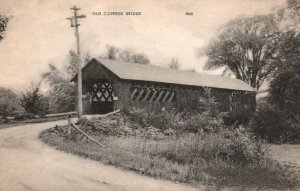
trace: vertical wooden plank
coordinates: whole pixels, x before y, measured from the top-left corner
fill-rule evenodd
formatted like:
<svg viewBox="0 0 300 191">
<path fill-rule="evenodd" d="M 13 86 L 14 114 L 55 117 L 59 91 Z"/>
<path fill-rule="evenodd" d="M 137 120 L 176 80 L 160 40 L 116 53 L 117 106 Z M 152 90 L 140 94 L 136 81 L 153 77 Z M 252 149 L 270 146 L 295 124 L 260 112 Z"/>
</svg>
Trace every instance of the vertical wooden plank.
<svg viewBox="0 0 300 191">
<path fill-rule="evenodd" d="M 130 86 L 129 82 L 125 81 L 122 81 L 121 86 L 121 95 L 119 100 L 121 109 L 123 110 L 128 109 L 128 108 L 130 104 L 131 99 L 130 98 Z"/>
<path fill-rule="evenodd" d="M 126 82 L 125 91 L 124 92 L 125 96 L 124 94 L 125 98 L 126 101 L 124 102 L 126 103 L 125 108 L 128 109 L 131 105 L 130 91 L 131 85 L 132 82 Z"/>
<path fill-rule="evenodd" d="M 192 110 L 192 104 L 193 106 L 192 101 L 192 91 L 190 90 L 187 91 L 188 95 L 188 110 Z"/>
</svg>

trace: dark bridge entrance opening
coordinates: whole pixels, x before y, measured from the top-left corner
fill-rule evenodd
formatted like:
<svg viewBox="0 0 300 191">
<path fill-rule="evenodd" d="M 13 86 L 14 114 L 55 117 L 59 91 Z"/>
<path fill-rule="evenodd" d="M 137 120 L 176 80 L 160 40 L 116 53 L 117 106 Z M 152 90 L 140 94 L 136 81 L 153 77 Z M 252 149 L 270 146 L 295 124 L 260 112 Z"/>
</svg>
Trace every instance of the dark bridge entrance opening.
<svg viewBox="0 0 300 191">
<path fill-rule="evenodd" d="M 91 110 L 92 114 L 105 114 L 113 111 L 113 97 L 114 91 L 111 83 L 107 81 L 100 81 L 102 82 L 97 82 L 93 84 L 91 94 L 92 98 L 91 105 Z"/>
</svg>

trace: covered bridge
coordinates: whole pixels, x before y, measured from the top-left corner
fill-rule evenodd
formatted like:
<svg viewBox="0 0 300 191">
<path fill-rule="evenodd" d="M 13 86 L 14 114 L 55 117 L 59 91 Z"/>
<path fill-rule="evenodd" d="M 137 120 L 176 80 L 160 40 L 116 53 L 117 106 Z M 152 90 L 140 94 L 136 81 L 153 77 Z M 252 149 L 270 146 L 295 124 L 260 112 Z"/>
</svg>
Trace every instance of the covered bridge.
<svg viewBox="0 0 300 191">
<path fill-rule="evenodd" d="M 255 90 L 246 83 L 240 80 L 218 76 L 202 74 L 191 72 L 181 71 L 164 68 L 152 65 L 137 64 L 104 59 L 92 59 L 86 64 L 82 70 L 83 102 L 83 110 L 84 114 L 101 114 L 110 112 L 118 109 L 123 110 L 127 109 L 132 106 L 141 107 L 156 110 L 161 110 L 162 108 L 178 110 L 193 110 L 197 108 L 199 97 L 203 96 L 206 88 L 210 91 L 210 95 L 216 98 L 220 105 L 223 111 L 231 111 L 234 116 L 251 112 L 255 109 Z M 71 81 L 77 81 L 76 75 Z"/>
</svg>

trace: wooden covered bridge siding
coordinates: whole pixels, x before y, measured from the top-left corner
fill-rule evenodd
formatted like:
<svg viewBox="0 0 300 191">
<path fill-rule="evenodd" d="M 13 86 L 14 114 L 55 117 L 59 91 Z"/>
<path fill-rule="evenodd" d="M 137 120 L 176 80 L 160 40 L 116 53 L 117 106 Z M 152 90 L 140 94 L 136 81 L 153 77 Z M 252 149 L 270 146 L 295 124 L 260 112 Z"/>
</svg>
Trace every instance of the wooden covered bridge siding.
<svg viewBox="0 0 300 191">
<path fill-rule="evenodd" d="M 255 99 L 255 93 L 253 92 L 242 91 L 234 90 L 221 89 L 211 88 L 211 95 L 216 99 L 219 104 L 221 111 L 230 111 L 233 116 L 241 116 L 250 114 L 255 111 L 256 100 Z"/>
<path fill-rule="evenodd" d="M 114 101 L 114 109 L 127 109 L 132 106 L 145 108 L 152 110 L 161 110 L 163 107 L 169 110 L 175 110 L 179 111 L 186 110 L 196 110 L 199 106 L 199 98 L 204 96 L 205 92 L 203 87 L 184 86 L 182 85 L 168 84 L 153 82 L 134 81 L 126 80 L 121 81 L 117 80 L 114 84 L 114 95 L 118 97 L 118 101 Z M 211 96 L 215 98 L 219 104 L 222 111 L 231 111 L 234 116 L 236 116 L 251 112 L 255 109 L 253 106 L 255 103 L 255 97 L 253 93 L 242 91 L 236 91 L 223 89 L 207 88 L 210 90 Z"/>
<path fill-rule="evenodd" d="M 153 110 L 161 110 L 163 107 L 170 110 L 173 109 L 180 111 L 185 109 L 188 110 L 193 110 L 199 108 L 199 98 L 204 96 L 205 91 L 203 87 L 197 86 L 175 84 L 138 80 L 134 80 L 120 79 L 117 75 L 95 60 L 93 60 L 84 68 L 83 75 L 83 93 L 84 113 L 89 114 L 105 112 L 119 109 L 124 110 L 132 106 L 141 107 Z M 220 105 L 222 111 L 231 111 L 236 116 L 251 112 L 255 109 L 255 93 L 250 91 L 243 91 L 208 87 L 210 90 L 210 95 L 216 98 Z M 101 112 L 101 108 L 107 109 Z"/>
<path fill-rule="evenodd" d="M 176 108 L 177 97 L 176 93 L 174 86 L 160 83 L 150 82 L 136 81 L 127 80 L 123 81 L 115 87 L 116 93 L 120 92 L 119 96 L 119 100 L 117 102 L 117 109 L 127 109 L 132 106 L 138 107 L 142 107 L 147 109 L 156 110 L 160 110 L 164 107 L 167 109 L 171 109 Z"/>
</svg>

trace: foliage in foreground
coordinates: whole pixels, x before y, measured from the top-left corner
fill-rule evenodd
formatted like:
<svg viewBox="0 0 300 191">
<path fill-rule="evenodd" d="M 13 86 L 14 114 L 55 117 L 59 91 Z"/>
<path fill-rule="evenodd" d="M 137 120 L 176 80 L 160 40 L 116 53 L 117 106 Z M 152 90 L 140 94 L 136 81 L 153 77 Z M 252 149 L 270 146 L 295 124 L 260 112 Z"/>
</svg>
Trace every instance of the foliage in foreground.
<svg viewBox="0 0 300 191">
<path fill-rule="evenodd" d="M 131 108 L 126 112 L 102 118 L 84 119 L 80 120 L 80 128 L 104 144 L 108 148 L 101 148 L 93 143 L 82 140 L 78 132 L 74 131 L 68 136 L 66 127 L 51 129 L 42 133 L 41 138 L 47 143 L 55 146 L 59 149 L 128 169 L 151 176 L 197 185 L 204 184 L 217 190 L 224 188 L 238 188 L 250 190 L 265 189 L 277 189 L 281 190 L 292 189 L 299 186 L 297 175 L 268 158 L 265 145 L 261 141 L 254 139 L 241 125 L 239 128 L 226 126 L 223 119 L 227 114 L 220 111 L 217 102 L 212 98 L 207 96 L 200 99 L 200 108 L 195 112 L 189 112 L 177 113 L 173 111 L 166 111 L 156 112 L 138 108 Z"/>
<path fill-rule="evenodd" d="M 176 113 L 166 111 L 160 114 L 149 112 L 145 118 L 144 111 L 140 113 L 144 118 L 139 115 L 132 115 L 128 117 L 128 115 L 121 114 L 104 118 L 96 118 L 91 120 L 81 119 L 81 128 L 86 132 L 92 135 L 101 136 L 136 137 L 145 139 L 162 140 L 166 140 L 170 138 L 175 138 L 179 139 L 188 135 L 193 135 L 195 141 L 201 141 L 196 143 L 192 141 L 193 145 L 187 145 L 187 148 L 194 149 L 191 153 L 181 160 L 185 160 L 185 162 L 192 162 L 195 153 L 198 153 L 197 158 L 200 158 L 208 162 L 215 159 L 223 164 L 238 166 L 259 166 L 265 157 L 265 149 L 263 144 L 251 138 L 250 136 L 243 127 L 237 128 L 211 128 L 211 131 L 199 131 L 195 132 L 190 130 L 193 128 L 187 128 L 179 131 L 177 124 L 168 124 L 173 119 L 178 117 Z M 188 120 L 176 119 L 180 122 L 172 122 L 175 123 L 180 123 L 181 127 L 187 127 L 192 123 Z M 193 116 L 192 122 L 196 121 L 201 125 L 206 123 L 200 121 L 202 120 L 208 121 L 202 117 Z M 169 128 L 163 128 L 159 125 L 165 125 Z M 201 147 L 195 147 L 199 143 Z M 206 130 L 210 128 L 202 128 Z"/>
<path fill-rule="evenodd" d="M 174 130 L 178 133 L 184 132 L 197 133 L 213 133 L 225 128 L 224 120 L 223 119 L 228 116 L 228 113 L 220 111 L 219 105 L 214 98 L 209 96 L 207 92 L 206 92 L 205 96 L 199 99 L 199 107 L 197 111 L 189 112 L 185 111 L 185 112 L 178 113 L 174 111 L 162 111 L 160 112 L 147 110 L 133 107 L 129 109 L 126 113 L 130 118 L 134 124 L 132 125 L 137 125 L 142 128 L 149 127 L 153 127 L 163 131 Z"/>
<path fill-rule="evenodd" d="M 153 112 L 132 107 L 127 113 L 121 113 L 103 118 L 85 119 L 81 120 L 80 128 L 104 144 L 108 148 L 101 148 L 93 143 L 80 140 L 79 134 L 75 131 L 70 135 L 66 135 L 66 127 L 51 129 L 42 133 L 41 137 L 45 142 L 62 150 L 124 168 L 154 177 L 187 183 L 197 186 L 204 184 L 216 190 L 227 187 L 247 189 L 292 189 L 298 186 L 298 179 L 294 172 L 284 168 L 268 158 L 265 145 L 251 137 L 241 125 L 240 128 L 226 127 L 223 121 L 223 113 L 219 111 L 217 105 L 213 99 L 203 98 L 202 112 L 196 113 L 176 113 L 171 111 Z"/>
<path fill-rule="evenodd" d="M 43 141 L 61 150 L 85 157 L 100 161 L 106 164 L 112 165 L 130 170 L 153 177 L 166 179 L 178 182 L 187 183 L 191 184 L 197 187 L 204 184 L 211 190 L 219 190 L 223 188 L 231 188 L 241 190 L 267 190 L 271 189 L 280 190 L 286 190 L 295 188 L 299 185 L 298 180 L 294 172 L 265 157 L 264 152 L 260 144 L 253 143 L 251 139 L 240 130 L 228 131 L 227 130 L 218 134 L 201 137 L 196 134 L 186 134 L 180 137 L 172 136 L 167 136 L 163 139 L 153 139 L 134 136 L 127 137 L 105 136 L 98 135 L 94 137 L 107 146 L 107 148 L 103 148 L 91 142 L 77 142 L 67 139 L 62 136 L 58 136 L 50 130 L 46 130 L 39 136 Z M 238 161 L 244 161 L 242 164 Z"/>
</svg>

